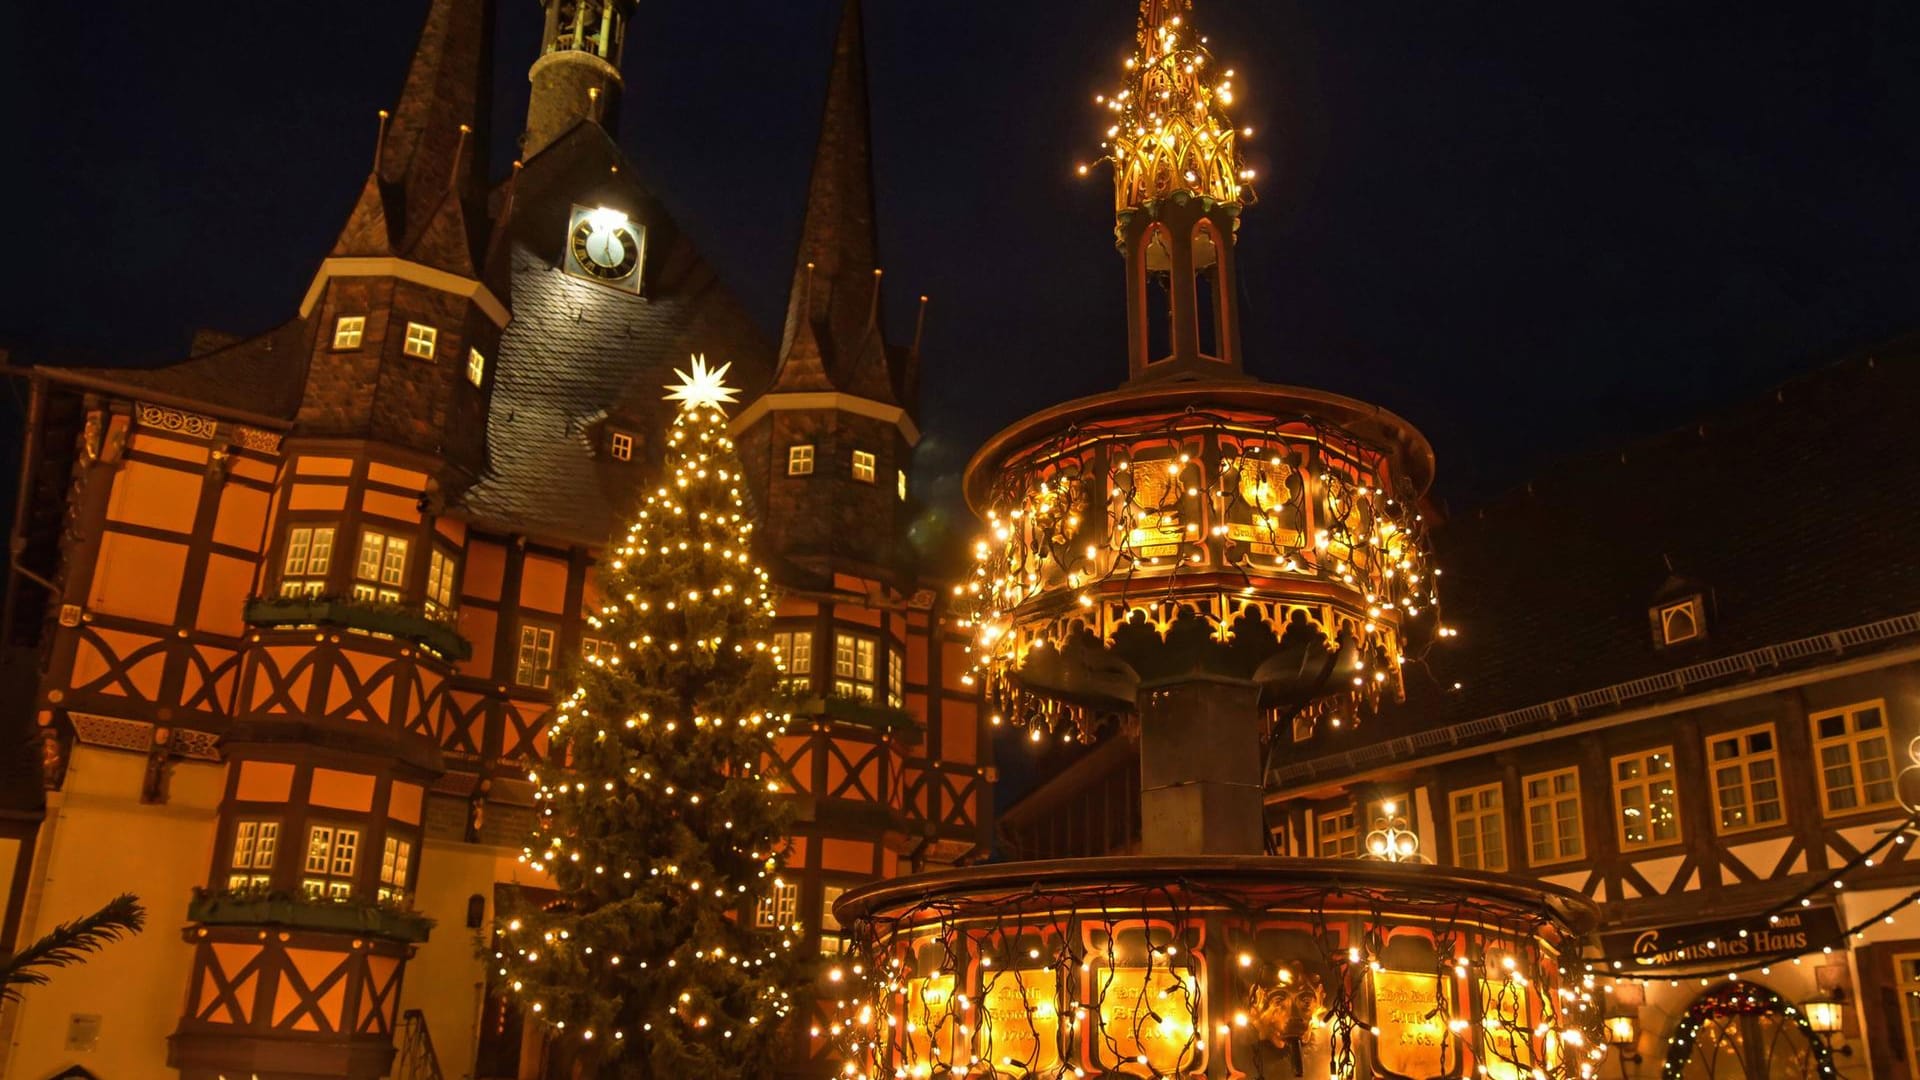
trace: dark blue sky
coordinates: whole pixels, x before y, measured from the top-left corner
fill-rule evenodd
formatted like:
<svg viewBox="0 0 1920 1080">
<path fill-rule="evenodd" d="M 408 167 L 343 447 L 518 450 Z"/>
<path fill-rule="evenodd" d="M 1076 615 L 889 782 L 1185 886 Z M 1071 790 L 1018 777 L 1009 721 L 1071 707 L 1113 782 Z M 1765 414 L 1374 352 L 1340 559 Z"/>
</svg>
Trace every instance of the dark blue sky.
<svg viewBox="0 0 1920 1080">
<path fill-rule="evenodd" d="M 1199 0 L 1198 20 L 1243 91 L 1235 116 L 1259 129 L 1251 153 L 1265 180 L 1241 238 L 1250 367 L 1266 378 L 1319 385 L 1381 402 L 1422 426 L 1439 449 L 1441 493 L 1462 500 L 1521 480 L 1550 458 L 1675 423 L 1858 345 L 1920 324 L 1920 13 L 1910 1 L 1568 4 L 1390 0 Z M 0 16 L 0 107 L 14 155 L 0 174 L 10 196 L 0 227 L 0 343 L 30 354 L 149 364 L 178 356 L 196 325 L 255 332 L 287 317 L 345 216 L 372 153 L 375 111 L 395 97 L 425 0 L 199 5 L 104 0 L 86 5 L 11 3 Z M 1073 176 L 1101 124 L 1090 97 L 1111 86 L 1134 23 L 1129 0 L 990 5 L 967 0 L 867 0 L 882 228 L 893 318 L 905 332 L 916 293 L 931 292 L 923 472 L 954 471 L 984 436 L 1032 408 L 1118 383 L 1126 369 L 1107 183 Z M 642 1 L 628 44 L 624 141 L 642 171 L 772 332 L 783 305 L 838 0 Z M 502 0 L 497 152 L 517 134 L 540 11 L 534 0 Z"/>
</svg>

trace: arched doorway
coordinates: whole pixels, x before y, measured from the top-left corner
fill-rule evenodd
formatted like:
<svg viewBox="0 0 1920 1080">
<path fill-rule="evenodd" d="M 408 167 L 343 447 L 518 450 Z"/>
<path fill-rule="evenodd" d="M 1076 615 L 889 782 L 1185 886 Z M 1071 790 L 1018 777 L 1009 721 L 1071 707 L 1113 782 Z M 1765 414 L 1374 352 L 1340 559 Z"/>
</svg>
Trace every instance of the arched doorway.
<svg viewBox="0 0 1920 1080">
<path fill-rule="evenodd" d="M 1764 986 L 1736 980 L 1709 991 L 1697 999 L 1682 1018 L 1669 1045 L 1663 1080 L 1826 1080 L 1836 1074 L 1826 1045 L 1810 1028 L 1803 1011 Z"/>
</svg>

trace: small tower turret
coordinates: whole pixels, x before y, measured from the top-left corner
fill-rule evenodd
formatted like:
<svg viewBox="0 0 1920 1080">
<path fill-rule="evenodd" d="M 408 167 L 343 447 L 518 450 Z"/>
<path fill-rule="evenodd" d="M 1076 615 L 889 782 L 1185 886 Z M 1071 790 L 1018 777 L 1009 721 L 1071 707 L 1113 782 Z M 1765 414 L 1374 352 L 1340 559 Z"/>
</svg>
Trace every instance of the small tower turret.
<svg viewBox="0 0 1920 1080">
<path fill-rule="evenodd" d="M 1190 19 L 1191 0 L 1141 0 L 1136 54 L 1127 61 L 1124 87 L 1102 102 L 1113 115 L 1102 146 L 1114 168 L 1118 246 L 1127 261 L 1130 378 L 1208 378 L 1242 375 L 1233 249 L 1240 209 L 1251 202 L 1251 171 L 1242 166 L 1237 149 L 1238 135 L 1225 109 L 1232 101 L 1232 71 L 1219 72 Z"/>
<path fill-rule="evenodd" d="M 582 121 L 596 122 L 611 133 L 617 130 L 618 109 L 624 85 L 620 71 L 626 26 L 632 14 L 633 0 L 542 0 L 546 14 L 540 54 L 530 69 L 531 94 L 527 122 L 521 143 L 523 157 L 530 159 Z"/>
</svg>

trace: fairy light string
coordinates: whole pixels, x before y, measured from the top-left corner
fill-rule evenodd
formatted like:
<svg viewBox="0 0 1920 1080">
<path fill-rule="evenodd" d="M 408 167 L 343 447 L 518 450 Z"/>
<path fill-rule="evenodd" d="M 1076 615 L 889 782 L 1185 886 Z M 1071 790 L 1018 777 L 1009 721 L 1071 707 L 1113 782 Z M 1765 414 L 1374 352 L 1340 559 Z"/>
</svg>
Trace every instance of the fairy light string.
<svg viewBox="0 0 1920 1080">
<path fill-rule="evenodd" d="M 1335 424 L 1306 413 L 1258 416 L 1191 407 L 1174 415 L 1068 427 L 1006 462 L 987 499 L 986 532 L 974 542 L 974 567 L 954 592 L 969 611 L 975 679 L 985 682 L 993 722 L 1022 724 L 1037 742 L 1049 735 L 1090 742 L 1117 710 L 1026 690 L 1018 674 L 1033 649 L 1057 648 L 1086 633 L 1103 645 L 1122 632 L 1172 635 L 1183 618 L 1201 619 L 1205 635 L 1226 644 L 1257 623 L 1276 640 L 1308 628 L 1332 648 L 1351 638 L 1355 661 L 1336 675 L 1334 693 L 1303 710 L 1307 720 L 1348 727 L 1401 689 L 1401 668 L 1456 632 L 1439 619 L 1438 570 L 1431 567 L 1427 522 L 1414 492 L 1393 472 L 1390 455 Z M 1285 600 L 1314 581 L 1331 586 L 1349 602 Z M 1409 631 L 1421 617 L 1428 631 L 1412 642 Z M 1292 719 L 1292 709 L 1268 717 Z"/>
<path fill-rule="evenodd" d="M 717 1073 L 770 1052 L 804 974 L 795 952 L 802 926 L 757 926 L 781 883 L 789 812 L 779 780 L 763 771 L 789 718 L 777 687 L 780 657 L 769 641 L 774 602 L 768 575 L 753 559 L 744 478 L 721 407 L 735 399 L 724 375 L 697 356 L 668 396 L 681 406 L 666 436 L 659 483 L 601 557 L 598 579 L 605 597 L 587 614 L 591 634 L 615 646 L 579 664 L 576 688 L 558 705 L 546 767 L 533 771 L 537 821 L 519 862 L 550 879 L 558 895 L 552 902 L 503 912 L 495 950 L 496 974 L 535 1023 L 576 1060 L 591 1064 L 638 1058 L 649 1076 Z"/>
<path fill-rule="evenodd" d="M 1404 941 L 1430 942 L 1433 1004 L 1443 1055 L 1469 1056 L 1495 1078 L 1588 1078 L 1605 1053 L 1591 976 L 1567 978 L 1550 942 L 1559 939 L 1548 914 L 1424 889 L 1338 885 L 1248 889 L 1236 884 L 1172 878 L 961 895 L 931 894 L 900 909 L 858 917 L 841 972 L 850 987 L 837 1028 L 849 1080 L 986 1075 L 1041 1078 L 1117 1074 L 1150 1078 L 1185 1076 L 1223 1057 L 1239 1075 L 1277 1080 L 1295 1075 L 1280 1038 L 1262 1033 L 1296 1019 L 1300 1036 L 1326 1048 L 1333 1077 L 1354 1076 L 1365 1039 L 1379 1040 L 1382 1018 L 1372 996 L 1376 980 L 1409 971 Z M 1223 978 L 1229 996 L 1210 1003 L 1203 996 Z"/>
</svg>

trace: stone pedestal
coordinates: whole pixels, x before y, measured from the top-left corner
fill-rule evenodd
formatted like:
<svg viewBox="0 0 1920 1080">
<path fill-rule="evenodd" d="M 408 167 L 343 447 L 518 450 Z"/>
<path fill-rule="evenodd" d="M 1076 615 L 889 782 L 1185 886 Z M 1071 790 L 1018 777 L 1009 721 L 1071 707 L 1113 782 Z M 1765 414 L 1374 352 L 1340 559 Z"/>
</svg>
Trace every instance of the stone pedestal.
<svg viewBox="0 0 1920 1080">
<path fill-rule="evenodd" d="M 1247 680 L 1199 676 L 1141 689 L 1139 697 L 1140 730 L 1142 853 L 1149 855 L 1259 855 L 1264 853 L 1262 763 L 1258 706 L 1259 686 Z"/>
</svg>

